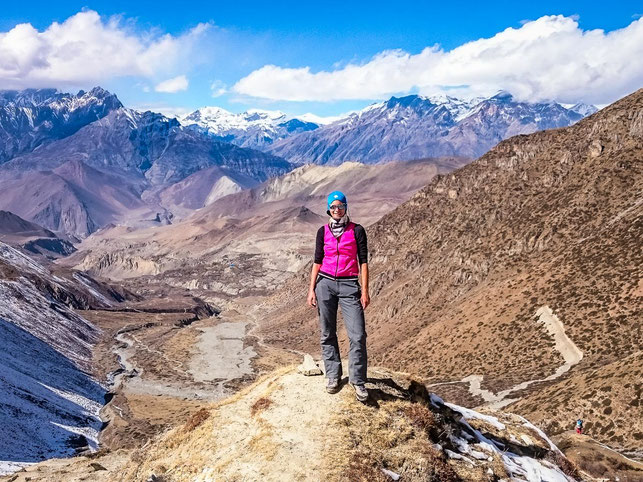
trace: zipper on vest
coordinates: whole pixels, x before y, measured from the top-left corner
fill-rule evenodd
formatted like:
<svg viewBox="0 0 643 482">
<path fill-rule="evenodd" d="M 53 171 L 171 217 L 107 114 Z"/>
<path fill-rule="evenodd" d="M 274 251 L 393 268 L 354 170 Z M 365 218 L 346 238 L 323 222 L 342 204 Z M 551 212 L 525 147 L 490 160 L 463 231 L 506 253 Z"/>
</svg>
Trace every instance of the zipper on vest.
<svg viewBox="0 0 643 482">
<path fill-rule="evenodd" d="M 339 250 L 339 238 L 336 238 L 337 246 L 337 256 L 336 267 L 335 278 L 337 278 L 338 269 L 340 253 Z M 341 238 L 341 235 L 340 236 Z"/>
</svg>

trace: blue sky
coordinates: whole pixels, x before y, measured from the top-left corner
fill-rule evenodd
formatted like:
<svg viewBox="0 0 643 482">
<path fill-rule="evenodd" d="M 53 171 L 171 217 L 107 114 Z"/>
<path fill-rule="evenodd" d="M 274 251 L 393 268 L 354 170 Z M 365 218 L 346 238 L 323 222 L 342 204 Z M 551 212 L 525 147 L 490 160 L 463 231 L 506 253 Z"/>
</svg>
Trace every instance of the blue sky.
<svg viewBox="0 0 643 482">
<path fill-rule="evenodd" d="M 51 31 L 52 22 L 63 23 L 80 12 L 96 11 L 103 23 L 128 36 L 129 40 L 118 39 L 105 64 L 83 71 L 83 64 L 62 66 L 38 73 L 34 69 L 52 49 L 43 47 L 32 64 L 2 76 L 2 58 L 0 61 L 0 89 L 43 85 L 51 74 L 51 84 L 64 90 L 86 89 L 97 83 L 115 92 L 126 105 L 170 111 L 217 105 L 236 112 L 253 107 L 282 110 L 294 114 L 313 112 L 320 115 L 333 115 L 361 107 L 391 95 L 417 92 L 430 94 L 455 88 L 455 94 L 472 95 L 507 87 L 527 98 L 559 97 L 562 102 L 580 100 L 586 90 L 590 101 L 611 101 L 634 86 L 643 86 L 639 68 L 626 67 L 629 78 L 615 89 L 613 78 L 596 83 L 596 66 L 583 70 L 595 51 L 608 51 L 615 45 L 628 45 L 620 60 L 624 64 L 641 51 L 636 45 L 641 28 L 633 29 L 643 11 L 640 2 L 577 2 L 439 2 L 273 2 L 192 2 L 184 6 L 172 1 L 116 1 L 73 2 L 30 1 L 27 8 L 13 2 L 4 5 L 0 14 L 0 38 L 19 24 L 31 24 L 34 38 L 41 36 L 56 44 L 55 35 L 89 37 L 85 28 L 98 28 L 95 23 L 87 27 L 70 28 L 67 34 Z M 529 21 L 535 21 L 549 15 L 561 15 L 563 20 L 539 21 L 538 30 L 544 32 L 560 29 L 565 40 L 559 43 L 572 57 L 576 42 L 587 51 L 588 60 L 565 75 L 587 80 L 587 85 L 571 85 L 544 73 L 536 87 L 529 79 L 532 69 L 552 69 L 541 60 L 553 57 L 542 44 L 524 29 L 534 61 L 517 69 L 525 81 L 516 86 L 508 75 L 495 77 L 478 69 L 463 76 L 458 67 L 471 64 L 458 48 L 469 42 L 492 38 L 510 27 L 518 31 Z M 133 58 L 121 63 L 110 61 L 119 55 L 119 42 L 124 41 L 123 53 L 134 40 L 146 49 L 153 40 L 162 47 L 164 36 L 177 47 L 168 46 L 167 63 L 154 58 L 142 63 Z M 504 49 L 524 49 L 525 42 L 508 34 L 490 46 L 482 43 L 473 55 L 493 49 L 500 66 Z M 587 31 L 603 29 L 602 38 L 588 39 Z M 610 31 L 627 30 L 623 38 L 609 39 Z M 418 79 L 388 81 L 397 74 Z M 561 57 L 559 70 L 567 70 L 568 61 Z M 346 86 L 361 75 L 362 83 Z M 381 77 L 380 81 L 374 87 L 369 79 Z M 96 51 L 88 47 L 83 55 Z M 437 73 L 432 77 L 424 74 L 429 71 Z M 424 49 L 435 46 L 435 53 Z"/>
</svg>

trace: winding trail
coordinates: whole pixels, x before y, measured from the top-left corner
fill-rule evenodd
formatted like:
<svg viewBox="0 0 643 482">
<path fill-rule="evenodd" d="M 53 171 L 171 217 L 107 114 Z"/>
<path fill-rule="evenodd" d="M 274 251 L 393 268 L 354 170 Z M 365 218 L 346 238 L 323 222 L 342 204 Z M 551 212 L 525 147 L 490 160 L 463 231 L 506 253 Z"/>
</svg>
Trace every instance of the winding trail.
<svg viewBox="0 0 643 482">
<path fill-rule="evenodd" d="M 550 307 L 545 305 L 536 310 L 538 321 L 544 324 L 547 330 L 554 338 L 556 350 L 561 354 L 565 362 L 557 369 L 555 373 L 545 378 L 526 381 L 510 388 L 496 393 L 480 388 L 485 376 L 481 375 L 470 375 L 458 381 L 446 382 L 429 385 L 429 387 L 459 383 L 469 383 L 469 391 L 472 395 L 481 397 L 490 408 L 501 409 L 520 398 L 508 398 L 513 393 L 522 390 L 535 383 L 555 380 L 567 372 L 583 358 L 583 353 L 567 335 L 560 319 L 555 315 Z"/>
</svg>

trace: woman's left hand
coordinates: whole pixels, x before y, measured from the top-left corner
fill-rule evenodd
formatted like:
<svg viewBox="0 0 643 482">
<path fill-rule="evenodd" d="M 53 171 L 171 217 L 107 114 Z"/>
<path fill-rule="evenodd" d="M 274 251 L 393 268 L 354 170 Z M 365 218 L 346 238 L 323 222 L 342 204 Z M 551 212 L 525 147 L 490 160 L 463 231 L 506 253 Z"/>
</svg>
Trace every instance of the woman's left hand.
<svg viewBox="0 0 643 482">
<path fill-rule="evenodd" d="M 363 291 L 361 297 L 361 302 L 363 309 L 366 309 L 367 307 L 370 303 L 370 297 L 368 293 Z"/>
</svg>

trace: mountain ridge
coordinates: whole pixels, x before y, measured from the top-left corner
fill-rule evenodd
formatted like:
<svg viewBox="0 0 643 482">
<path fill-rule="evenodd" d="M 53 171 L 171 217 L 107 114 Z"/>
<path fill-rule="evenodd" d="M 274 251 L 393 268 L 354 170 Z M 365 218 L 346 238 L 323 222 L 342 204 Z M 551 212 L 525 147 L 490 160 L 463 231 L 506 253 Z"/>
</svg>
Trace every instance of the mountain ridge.
<svg viewBox="0 0 643 482">
<path fill-rule="evenodd" d="M 110 112 L 104 117 L 81 128 L 70 136 L 49 143 L 29 153 L 22 154 L 0 165 L 0 206 L 55 231 L 66 232 L 82 238 L 104 225 L 114 222 L 127 222 L 147 224 L 158 218 L 157 223 L 168 222 L 173 215 L 160 204 L 159 192 L 205 168 L 216 166 L 222 168 L 219 175 L 230 174 L 245 186 L 255 185 L 270 177 L 291 170 L 291 165 L 282 159 L 259 151 L 241 148 L 228 143 L 216 141 L 207 135 L 181 126 L 178 121 L 150 112 L 141 113 L 125 108 L 119 108 Z M 169 206 L 175 205 L 170 192 L 165 191 L 163 203 Z M 84 185 L 89 182 L 94 187 L 88 190 Z"/>
<path fill-rule="evenodd" d="M 412 95 L 401 97 L 392 97 L 387 101 L 373 104 L 340 120 L 312 131 L 302 133 L 274 142 L 266 150 L 298 164 L 309 162 L 337 164 L 343 161 L 359 161 L 371 163 L 394 160 L 409 160 L 415 158 L 449 156 L 478 157 L 500 141 L 517 134 L 525 134 L 539 130 L 568 126 L 581 119 L 584 115 L 554 102 L 536 103 L 518 102 L 507 92 L 501 92 L 486 99 L 477 98 L 466 101 L 447 96 L 431 97 Z M 593 106 L 589 106 L 584 110 L 580 107 L 581 112 L 590 113 Z"/>
<path fill-rule="evenodd" d="M 307 121 L 305 117 L 289 116 L 279 111 L 265 111 L 257 109 L 252 109 L 239 114 L 234 114 L 224 109 L 217 107 L 203 107 L 179 119 L 183 126 L 196 126 L 203 129 L 216 139 L 232 143 L 241 147 L 256 149 L 263 149 L 277 140 L 285 138 L 297 133 L 316 129 L 320 126 L 313 122 Z"/>
<path fill-rule="evenodd" d="M 14 91 L 0 90 L 0 161 L 0 165 L 16 156 L 33 150 L 48 143 L 71 135 L 87 124 L 105 116 L 112 111 L 123 106 L 116 96 L 98 86 L 87 92 L 80 90 L 76 95 L 61 93 L 54 89 L 27 89 L 23 91 Z"/>
</svg>

